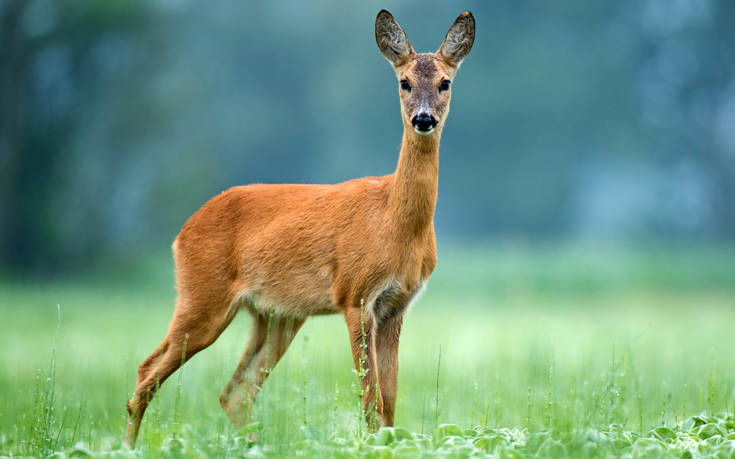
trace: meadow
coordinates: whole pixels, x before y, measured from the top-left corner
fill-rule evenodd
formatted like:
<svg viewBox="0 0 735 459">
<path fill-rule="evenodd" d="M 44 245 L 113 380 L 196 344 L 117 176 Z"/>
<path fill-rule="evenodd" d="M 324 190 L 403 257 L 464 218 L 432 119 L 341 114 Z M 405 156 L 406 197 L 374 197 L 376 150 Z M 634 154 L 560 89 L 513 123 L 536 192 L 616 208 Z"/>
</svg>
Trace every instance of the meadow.
<svg viewBox="0 0 735 459">
<path fill-rule="evenodd" d="M 608 456 L 649 457 L 735 457 L 735 360 L 733 356 L 735 313 L 735 247 L 616 247 L 584 246 L 538 247 L 506 246 L 440 247 L 438 267 L 425 293 L 406 316 L 400 350 L 399 389 L 395 428 L 368 433 L 361 418 L 357 375 L 353 369 L 344 322 L 340 316 L 310 318 L 260 393 L 252 423 L 236 432 L 219 407 L 218 396 L 233 371 L 248 340 L 248 314 L 240 314 L 215 344 L 196 356 L 166 382 L 146 414 L 136 451 L 121 448 L 126 421 L 125 403 L 134 387 L 137 365 L 158 345 L 166 330 L 174 302 L 172 263 L 167 255 L 151 257 L 148 262 L 70 280 L 39 284 L 16 279 L 0 281 L 0 456 L 73 457 L 537 457 L 585 457 Z"/>
</svg>

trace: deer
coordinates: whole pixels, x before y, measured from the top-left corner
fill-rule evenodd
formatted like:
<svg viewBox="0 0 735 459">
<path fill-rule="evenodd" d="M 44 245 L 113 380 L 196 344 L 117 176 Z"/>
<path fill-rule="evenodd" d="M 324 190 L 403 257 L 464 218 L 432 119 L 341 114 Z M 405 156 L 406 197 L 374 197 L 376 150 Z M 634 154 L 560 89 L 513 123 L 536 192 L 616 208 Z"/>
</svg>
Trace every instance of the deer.
<svg viewBox="0 0 735 459">
<path fill-rule="evenodd" d="M 456 18 L 436 53 L 416 53 L 401 26 L 387 10 L 381 10 L 375 20 L 375 36 L 379 50 L 392 66 L 398 81 L 403 133 L 397 166 L 393 174 L 377 177 L 371 176 L 331 185 L 277 184 L 254 184 L 230 188 L 210 200 L 188 219 L 172 245 L 178 299 L 164 340 L 139 366 L 135 391 L 127 404 L 128 420 L 124 444 L 133 449 L 145 410 L 160 385 L 192 356 L 211 345 L 242 309 L 252 315 L 252 329 L 246 349 L 219 398 L 220 405 L 236 429 L 249 421 L 258 391 L 308 317 L 329 314 L 342 314 L 346 323 L 354 362 L 362 378 L 362 401 L 366 424 L 373 430 L 381 426 L 393 426 L 398 384 L 398 350 L 404 314 L 427 282 L 437 263 L 434 217 L 438 191 L 439 142 L 449 111 L 452 83 L 458 69 L 474 43 L 475 20 L 468 10 Z"/>
</svg>

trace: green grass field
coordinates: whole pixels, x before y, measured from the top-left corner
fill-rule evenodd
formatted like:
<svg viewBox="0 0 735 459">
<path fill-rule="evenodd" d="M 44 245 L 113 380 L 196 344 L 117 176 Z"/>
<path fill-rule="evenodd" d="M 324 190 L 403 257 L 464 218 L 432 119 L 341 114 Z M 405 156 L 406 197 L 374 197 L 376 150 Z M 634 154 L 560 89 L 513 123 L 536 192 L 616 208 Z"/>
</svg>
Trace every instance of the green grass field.
<svg viewBox="0 0 735 459">
<path fill-rule="evenodd" d="M 235 367 L 248 339 L 248 314 L 241 314 L 212 347 L 200 353 L 168 380 L 146 414 L 136 451 L 120 450 L 126 422 L 124 404 L 134 388 L 137 365 L 157 346 L 164 334 L 173 308 L 174 294 L 171 262 L 163 256 L 130 272 L 47 285 L 0 281 L 1 347 L 0 368 L 0 455 L 54 457 L 112 456 L 181 457 L 301 456 L 310 457 L 435 457 L 528 456 L 735 457 L 735 251 L 731 248 L 672 249 L 552 248 L 495 247 L 466 249 L 440 248 L 440 263 L 427 291 L 406 317 L 401 344 L 397 427 L 369 435 L 361 421 L 357 385 L 343 320 L 339 316 L 312 318 L 306 324 L 260 393 L 253 424 L 236 433 L 219 407 L 218 396 Z"/>
</svg>

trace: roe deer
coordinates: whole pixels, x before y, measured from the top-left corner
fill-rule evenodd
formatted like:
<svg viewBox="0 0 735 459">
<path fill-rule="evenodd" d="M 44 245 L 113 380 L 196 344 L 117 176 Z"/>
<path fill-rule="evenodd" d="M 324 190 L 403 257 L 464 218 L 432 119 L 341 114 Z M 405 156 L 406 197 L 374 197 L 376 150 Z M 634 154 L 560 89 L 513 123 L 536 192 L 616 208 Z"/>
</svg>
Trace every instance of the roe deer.
<svg viewBox="0 0 735 459">
<path fill-rule="evenodd" d="M 449 111 L 452 78 L 474 43 L 475 21 L 470 12 L 463 12 L 454 22 L 437 52 L 417 54 L 393 16 L 383 9 L 376 18 L 375 31 L 378 48 L 393 67 L 398 81 L 404 130 L 397 168 L 393 174 L 352 180 L 334 185 L 250 185 L 231 188 L 210 200 L 187 221 L 173 244 L 178 298 L 168 332 L 159 347 L 140 365 L 135 393 L 126 405 L 129 415 L 125 442 L 133 448 L 144 412 L 156 389 L 185 361 L 214 342 L 241 308 L 253 316 L 252 336 L 233 375 L 220 396 L 220 404 L 236 427 L 249 420 L 256 395 L 270 371 L 277 363 L 308 316 L 324 314 L 344 314 L 356 368 L 363 360 L 363 405 L 369 427 L 393 425 L 397 390 L 398 348 L 403 315 L 432 272 L 437 262 L 433 218 L 437 196 L 440 135 Z"/>
</svg>

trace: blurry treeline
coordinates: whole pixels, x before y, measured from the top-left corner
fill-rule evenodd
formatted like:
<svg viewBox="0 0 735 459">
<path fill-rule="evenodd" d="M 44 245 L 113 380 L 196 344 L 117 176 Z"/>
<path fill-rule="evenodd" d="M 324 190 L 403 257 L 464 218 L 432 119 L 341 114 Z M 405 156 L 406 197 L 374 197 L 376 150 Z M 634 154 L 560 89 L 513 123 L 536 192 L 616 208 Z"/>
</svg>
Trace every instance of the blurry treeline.
<svg viewBox="0 0 735 459">
<path fill-rule="evenodd" d="M 211 196 L 231 186 L 253 182 L 337 182 L 360 176 L 389 174 L 395 166 L 401 133 L 396 80 L 374 43 L 373 22 L 379 8 L 387 8 L 399 19 L 417 51 L 435 51 L 455 17 L 464 9 L 472 9 L 478 24 L 475 47 L 456 78 L 451 116 L 443 138 L 437 228 L 440 238 L 477 239 L 488 238 L 699 241 L 733 241 L 735 232 L 735 2 L 706 0 L 536 1 L 395 2 L 282 1 L 276 2 L 203 2 L 175 0 L 0 0 L 0 265 L 14 272 L 50 273 L 77 268 L 106 257 L 140 256 L 168 245 L 186 219 Z"/>
</svg>

